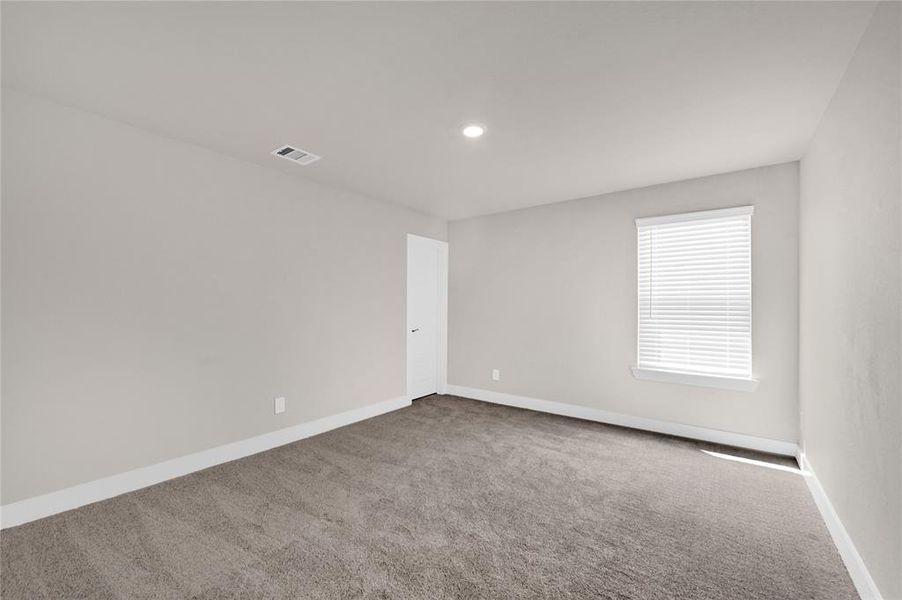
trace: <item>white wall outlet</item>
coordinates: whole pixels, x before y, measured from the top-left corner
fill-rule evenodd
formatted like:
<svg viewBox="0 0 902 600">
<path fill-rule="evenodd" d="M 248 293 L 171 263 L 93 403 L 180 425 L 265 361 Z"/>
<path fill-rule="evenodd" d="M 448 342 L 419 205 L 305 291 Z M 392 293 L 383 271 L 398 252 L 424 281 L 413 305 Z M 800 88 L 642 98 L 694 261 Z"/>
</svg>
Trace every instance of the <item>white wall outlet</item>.
<svg viewBox="0 0 902 600">
<path fill-rule="evenodd" d="M 284 413 L 286 409 L 285 401 L 286 402 L 285 397 L 279 397 L 274 399 L 274 413 L 279 414 Z"/>
<path fill-rule="evenodd" d="M 498 369 L 493 369 L 492 372 L 492 380 L 497 381 L 501 380 L 500 379 L 500 370 Z"/>
</svg>

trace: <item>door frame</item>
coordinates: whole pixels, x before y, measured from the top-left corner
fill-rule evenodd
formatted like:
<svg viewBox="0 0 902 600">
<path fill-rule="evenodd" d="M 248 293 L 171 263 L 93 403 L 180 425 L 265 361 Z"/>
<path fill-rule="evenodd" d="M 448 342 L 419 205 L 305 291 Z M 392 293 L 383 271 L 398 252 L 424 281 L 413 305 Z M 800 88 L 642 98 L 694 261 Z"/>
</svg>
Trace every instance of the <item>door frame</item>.
<svg viewBox="0 0 902 600">
<path fill-rule="evenodd" d="M 438 284 L 436 290 L 437 300 L 437 311 L 436 320 L 437 324 L 436 341 L 436 392 L 444 395 L 447 391 L 448 302 L 448 281 L 449 247 L 447 242 L 413 234 L 407 234 L 405 252 L 405 311 L 404 328 L 406 355 L 406 388 L 405 392 L 408 400 L 414 400 L 410 393 L 411 357 L 409 342 L 407 303 L 407 257 L 411 242 L 421 243 L 425 242 L 436 247 L 438 256 L 437 275 Z"/>
</svg>

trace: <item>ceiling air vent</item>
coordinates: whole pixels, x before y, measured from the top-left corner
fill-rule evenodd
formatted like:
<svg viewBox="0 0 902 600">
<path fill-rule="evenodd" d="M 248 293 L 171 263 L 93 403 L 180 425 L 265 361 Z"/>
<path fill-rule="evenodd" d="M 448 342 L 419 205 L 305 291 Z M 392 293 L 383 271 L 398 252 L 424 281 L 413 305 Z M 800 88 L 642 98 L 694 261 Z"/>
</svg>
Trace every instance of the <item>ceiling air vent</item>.
<svg viewBox="0 0 902 600">
<path fill-rule="evenodd" d="M 272 154 L 303 165 L 308 165 L 320 159 L 322 157 L 300 149 L 295 147 L 286 145 L 278 148 L 272 152 Z"/>
</svg>

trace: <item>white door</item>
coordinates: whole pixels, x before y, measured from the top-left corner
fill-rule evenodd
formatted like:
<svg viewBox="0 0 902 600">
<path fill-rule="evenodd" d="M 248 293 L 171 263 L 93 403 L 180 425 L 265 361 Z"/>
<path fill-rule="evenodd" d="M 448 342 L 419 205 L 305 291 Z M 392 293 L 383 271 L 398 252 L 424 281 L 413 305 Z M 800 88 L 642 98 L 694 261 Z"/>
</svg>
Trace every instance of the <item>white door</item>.
<svg viewBox="0 0 902 600">
<path fill-rule="evenodd" d="M 444 350 L 444 334 L 447 245 L 443 242 L 408 234 L 407 263 L 407 382 L 408 396 L 413 399 L 438 392 L 442 386 Z"/>
</svg>

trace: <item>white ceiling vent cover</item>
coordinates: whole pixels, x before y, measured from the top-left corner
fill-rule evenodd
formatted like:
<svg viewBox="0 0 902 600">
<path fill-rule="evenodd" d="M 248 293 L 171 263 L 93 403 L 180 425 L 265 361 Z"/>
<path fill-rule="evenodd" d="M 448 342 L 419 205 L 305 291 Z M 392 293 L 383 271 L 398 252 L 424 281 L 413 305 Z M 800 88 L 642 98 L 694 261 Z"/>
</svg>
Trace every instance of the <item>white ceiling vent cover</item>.
<svg viewBox="0 0 902 600">
<path fill-rule="evenodd" d="M 321 157 L 312 153 L 299 149 L 293 146 L 286 145 L 273 150 L 272 154 L 292 161 L 302 165 L 308 165 L 320 159 Z"/>
</svg>

